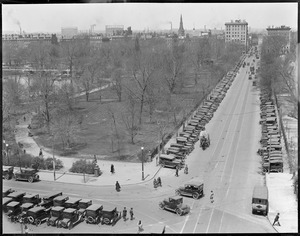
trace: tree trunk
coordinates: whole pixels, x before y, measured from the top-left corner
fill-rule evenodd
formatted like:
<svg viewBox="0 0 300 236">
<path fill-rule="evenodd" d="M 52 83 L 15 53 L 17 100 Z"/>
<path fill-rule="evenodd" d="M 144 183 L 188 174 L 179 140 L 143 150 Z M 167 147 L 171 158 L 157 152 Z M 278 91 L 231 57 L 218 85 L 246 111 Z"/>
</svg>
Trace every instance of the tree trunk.
<svg viewBox="0 0 300 236">
<path fill-rule="evenodd" d="M 89 100 L 89 92 L 86 92 L 86 102 L 90 101 Z"/>
<path fill-rule="evenodd" d="M 140 113 L 139 120 L 139 124 L 141 127 L 142 121 L 142 116 L 144 101 L 144 95 L 143 93 L 141 100 Z"/>
</svg>

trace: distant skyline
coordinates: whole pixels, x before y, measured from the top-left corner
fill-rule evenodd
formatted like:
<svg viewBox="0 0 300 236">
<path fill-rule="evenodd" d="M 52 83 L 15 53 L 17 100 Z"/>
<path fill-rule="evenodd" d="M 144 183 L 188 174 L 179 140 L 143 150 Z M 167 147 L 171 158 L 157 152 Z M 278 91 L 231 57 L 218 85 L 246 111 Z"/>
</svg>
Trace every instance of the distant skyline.
<svg viewBox="0 0 300 236">
<path fill-rule="evenodd" d="M 188 30 L 204 28 L 204 26 L 208 29 L 225 29 L 225 22 L 239 19 L 247 21 L 250 28 L 255 29 L 264 29 L 271 25 L 275 27 L 283 25 L 291 26 L 292 30 L 297 30 L 297 22 L 298 8 L 297 3 L 125 3 L 115 4 L 106 3 L 104 4 L 36 4 L 2 5 L 2 31 L 19 32 L 20 28 L 27 33 L 37 32 L 60 33 L 62 27 L 78 27 L 78 30 L 88 30 L 92 24 L 96 24 L 94 31 L 105 31 L 105 25 L 124 25 L 124 28 L 131 26 L 133 31 L 138 30 L 167 30 L 171 28 L 171 23 L 173 29 L 179 29 L 180 16 L 182 13 L 184 30 Z"/>
</svg>

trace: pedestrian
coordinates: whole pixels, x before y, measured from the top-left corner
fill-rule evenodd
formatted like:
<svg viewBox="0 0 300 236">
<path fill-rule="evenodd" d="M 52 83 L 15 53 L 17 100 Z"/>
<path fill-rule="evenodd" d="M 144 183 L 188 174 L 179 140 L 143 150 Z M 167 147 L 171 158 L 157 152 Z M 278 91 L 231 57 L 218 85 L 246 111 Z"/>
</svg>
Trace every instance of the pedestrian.
<svg viewBox="0 0 300 236">
<path fill-rule="evenodd" d="M 214 192 L 211 190 L 210 200 L 212 204 L 214 202 L 214 198 L 213 200 L 214 196 Z"/>
<path fill-rule="evenodd" d="M 153 184 L 153 185 L 156 190 L 157 186 L 157 182 L 155 178 L 154 177 Z"/>
<path fill-rule="evenodd" d="M 143 227 L 141 220 L 139 220 L 138 225 L 138 232 L 136 233 L 139 233 L 143 231 L 144 230 Z"/>
<path fill-rule="evenodd" d="M 178 177 L 179 176 L 178 173 L 179 170 L 177 169 L 179 169 L 177 165 L 176 167 L 176 171 L 175 176 Z"/>
<path fill-rule="evenodd" d="M 124 207 L 123 212 L 123 218 L 125 222 L 127 220 L 126 216 L 127 218 L 127 211 L 126 207 Z"/>
<path fill-rule="evenodd" d="M 281 214 L 277 213 L 277 215 L 276 215 L 273 223 L 273 227 L 277 222 L 279 226 L 281 226 L 279 222 L 279 215 Z"/>
<path fill-rule="evenodd" d="M 40 148 L 39 156 L 43 156 L 42 148 Z"/>
<path fill-rule="evenodd" d="M 162 233 L 163 235 L 165 232 L 165 230 L 166 226 L 164 226 Z"/>
<path fill-rule="evenodd" d="M 94 165 L 98 164 L 97 163 L 97 158 L 95 154 L 94 156 Z"/>
<path fill-rule="evenodd" d="M 114 166 L 115 165 L 111 164 L 111 174 L 114 174 L 115 171 Z"/>
<path fill-rule="evenodd" d="M 26 122 L 26 116 L 24 116 L 24 122 Z"/>
<path fill-rule="evenodd" d="M 130 220 L 133 220 L 134 218 L 133 208 L 131 208 L 130 211 Z"/>
<path fill-rule="evenodd" d="M 25 230 L 25 234 L 28 234 L 29 233 L 29 229 L 27 225 L 26 224 L 24 228 Z"/>
<path fill-rule="evenodd" d="M 188 174 L 188 166 L 186 164 L 184 171 L 185 174 Z"/>
<path fill-rule="evenodd" d="M 162 184 L 160 176 L 159 178 L 158 176 L 157 181 L 158 184 L 161 188 L 162 186 Z"/>
<path fill-rule="evenodd" d="M 115 185 L 116 187 L 116 191 L 119 192 L 121 187 L 120 186 L 119 182 L 117 180 Z"/>
</svg>

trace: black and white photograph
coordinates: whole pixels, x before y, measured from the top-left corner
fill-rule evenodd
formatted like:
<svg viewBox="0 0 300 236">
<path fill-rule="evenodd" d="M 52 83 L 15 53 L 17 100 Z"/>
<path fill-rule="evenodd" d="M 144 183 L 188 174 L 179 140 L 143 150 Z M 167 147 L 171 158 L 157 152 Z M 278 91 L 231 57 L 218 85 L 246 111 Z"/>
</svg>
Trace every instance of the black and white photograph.
<svg viewBox="0 0 300 236">
<path fill-rule="evenodd" d="M 204 3 L 170 2 L 86 1 L 53 3 L 49 0 L 36 3 L 21 1 L 4 1 L 1 6 L 2 34 L 2 234 L 195 234 L 237 234 L 298 233 L 298 55 L 298 5 L 297 1 L 265 2 L 226 2 Z"/>
</svg>

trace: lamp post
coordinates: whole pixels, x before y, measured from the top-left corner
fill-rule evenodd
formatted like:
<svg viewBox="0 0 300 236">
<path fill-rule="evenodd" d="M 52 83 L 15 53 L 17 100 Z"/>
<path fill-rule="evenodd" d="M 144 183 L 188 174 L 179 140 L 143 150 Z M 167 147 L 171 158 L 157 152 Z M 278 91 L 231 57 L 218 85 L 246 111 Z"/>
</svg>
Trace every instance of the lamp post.
<svg viewBox="0 0 300 236">
<path fill-rule="evenodd" d="M 144 180 L 144 157 L 143 153 L 144 147 L 141 147 L 142 153 L 142 180 Z"/>
<path fill-rule="evenodd" d="M 6 153 L 8 162 L 8 166 L 10 161 L 9 159 L 8 148 L 8 146 L 10 145 L 6 144 Z"/>
</svg>

